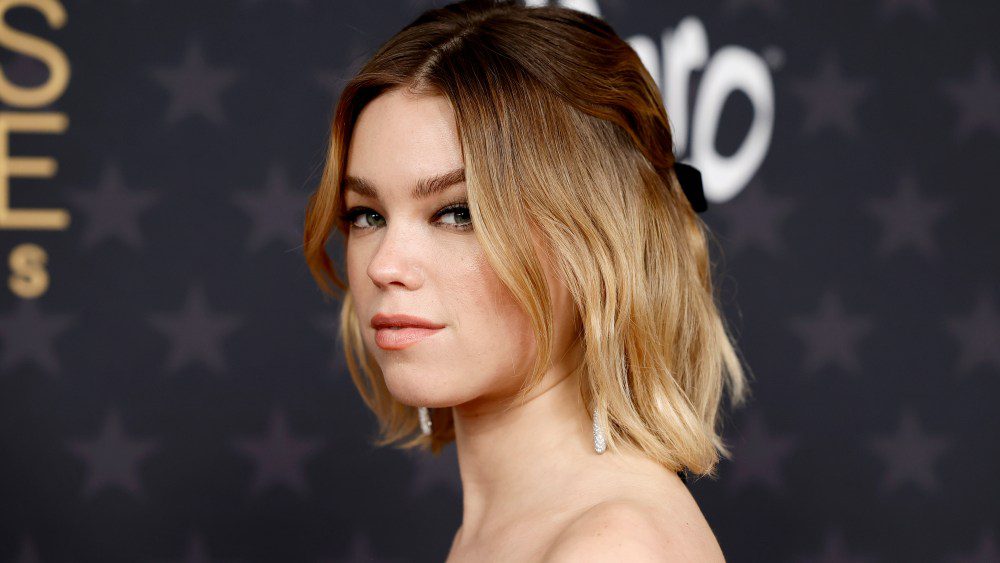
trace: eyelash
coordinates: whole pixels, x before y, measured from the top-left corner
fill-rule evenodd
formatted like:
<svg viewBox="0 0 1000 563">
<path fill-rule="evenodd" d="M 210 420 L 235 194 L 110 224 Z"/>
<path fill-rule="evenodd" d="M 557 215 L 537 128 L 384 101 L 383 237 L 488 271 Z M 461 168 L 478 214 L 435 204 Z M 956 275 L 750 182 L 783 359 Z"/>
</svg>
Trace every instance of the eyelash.
<svg viewBox="0 0 1000 563">
<path fill-rule="evenodd" d="M 367 227 L 361 227 L 354 224 L 358 216 L 369 213 L 380 215 L 375 211 L 370 208 L 362 206 L 356 206 L 339 215 L 339 218 L 342 224 L 346 225 L 349 229 L 359 231 L 365 231 L 380 228 L 375 226 Z M 459 201 L 447 205 L 439 210 L 434 215 L 434 219 L 455 211 L 464 210 L 468 215 L 468 207 L 466 201 Z M 470 222 L 462 224 L 450 224 L 444 223 L 445 227 L 455 231 L 467 231 L 472 228 L 471 217 L 470 215 Z"/>
</svg>

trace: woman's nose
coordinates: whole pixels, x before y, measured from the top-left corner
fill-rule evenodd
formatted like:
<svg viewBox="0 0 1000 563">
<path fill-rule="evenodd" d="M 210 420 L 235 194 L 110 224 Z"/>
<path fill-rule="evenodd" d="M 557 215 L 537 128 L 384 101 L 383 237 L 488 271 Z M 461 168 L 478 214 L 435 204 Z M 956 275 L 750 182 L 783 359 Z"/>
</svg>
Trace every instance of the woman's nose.
<svg viewBox="0 0 1000 563">
<path fill-rule="evenodd" d="M 400 224 L 395 225 L 389 224 L 382 231 L 381 238 L 368 264 L 368 275 L 376 286 L 385 287 L 394 283 L 413 289 L 419 286 L 423 268 L 421 263 L 420 242 L 417 235 L 413 231 Z"/>
</svg>

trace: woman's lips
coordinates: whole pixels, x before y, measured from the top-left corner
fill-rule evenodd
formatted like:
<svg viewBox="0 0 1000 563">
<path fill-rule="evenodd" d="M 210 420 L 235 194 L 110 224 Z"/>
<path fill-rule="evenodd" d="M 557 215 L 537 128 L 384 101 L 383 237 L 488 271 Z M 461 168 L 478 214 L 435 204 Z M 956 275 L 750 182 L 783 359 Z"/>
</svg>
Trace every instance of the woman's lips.
<svg viewBox="0 0 1000 563">
<path fill-rule="evenodd" d="M 435 329 L 420 327 L 402 327 L 397 329 L 387 328 L 377 329 L 375 339 L 377 345 L 384 350 L 401 350 L 424 339 L 440 331 L 440 328 Z"/>
</svg>

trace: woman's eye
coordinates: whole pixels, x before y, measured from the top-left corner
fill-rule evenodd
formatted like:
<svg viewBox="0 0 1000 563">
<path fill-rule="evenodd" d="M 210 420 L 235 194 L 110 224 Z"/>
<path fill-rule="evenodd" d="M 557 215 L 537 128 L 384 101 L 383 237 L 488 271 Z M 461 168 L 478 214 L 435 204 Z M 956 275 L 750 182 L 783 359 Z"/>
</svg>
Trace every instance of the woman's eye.
<svg viewBox="0 0 1000 563">
<path fill-rule="evenodd" d="M 376 223 L 380 220 L 384 221 L 378 213 L 371 209 L 359 207 L 356 207 L 349 210 L 345 213 L 341 215 L 341 220 L 351 228 L 361 230 L 375 228 L 381 225 L 358 225 L 357 221 L 359 217 L 363 217 L 367 219 L 372 216 L 378 217 L 380 219 L 376 219 Z"/>
<path fill-rule="evenodd" d="M 450 215 L 455 215 L 455 222 L 446 222 L 451 228 L 464 229 L 471 228 L 472 225 L 470 212 L 466 205 L 451 205 L 439 212 L 438 216 L 442 217 Z"/>
<path fill-rule="evenodd" d="M 340 215 L 340 221 L 352 230 L 370 230 L 384 226 L 385 218 L 370 208 L 364 207 L 354 207 Z M 472 228 L 471 216 L 467 204 L 453 204 L 440 209 L 434 216 L 435 220 L 452 215 L 452 220 L 440 220 L 439 222 L 446 227 L 455 230 L 464 231 Z M 364 218 L 368 224 L 359 224 L 359 218 Z"/>
</svg>

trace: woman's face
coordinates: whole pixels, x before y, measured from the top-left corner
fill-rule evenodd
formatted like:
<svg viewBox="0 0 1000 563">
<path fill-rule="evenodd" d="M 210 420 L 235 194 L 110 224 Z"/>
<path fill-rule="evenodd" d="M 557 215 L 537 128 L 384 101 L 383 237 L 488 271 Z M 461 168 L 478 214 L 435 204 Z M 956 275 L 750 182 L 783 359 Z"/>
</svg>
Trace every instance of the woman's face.
<svg viewBox="0 0 1000 563">
<path fill-rule="evenodd" d="M 350 224 L 346 256 L 348 278 L 365 346 L 379 364 L 390 392 L 401 402 L 412 406 L 487 408 L 490 402 L 516 394 L 529 371 L 536 352 L 529 320 L 502 285 L 484 255 L 471 226 L 464 180 L 419 198 L 410 193 L 424 180 L 464 168 L 463 155 L 450 102 L 441 96 L 416 96 L 395 88 L 368 103 L 357 119 L 348 152 L 344 201 Z M 372 328 L 372 319 L 377 313 L 414 315 L 443 327 L 404 347 L 393 346 L 390 340 L 403 334 Z M 558 315 L 556 331 L 557 358 L 570 338 L 573 307 L 567 291 L 546 270 L 553 292 L 554 310 Z M 375 191 L 375 195 L 351 188 L 356 178 Z"/>
</svg>

